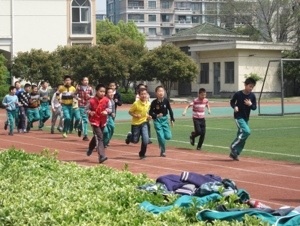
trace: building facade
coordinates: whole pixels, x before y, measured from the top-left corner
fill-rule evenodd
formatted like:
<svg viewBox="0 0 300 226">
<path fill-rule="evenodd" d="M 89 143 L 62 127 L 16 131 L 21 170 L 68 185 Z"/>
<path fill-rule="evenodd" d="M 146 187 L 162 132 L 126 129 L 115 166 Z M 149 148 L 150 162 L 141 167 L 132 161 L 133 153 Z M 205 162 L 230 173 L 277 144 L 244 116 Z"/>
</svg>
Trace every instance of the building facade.
<svg viewBox="0 0 300 226">
<path fill-rule="evenodd" d="M 0 53 L 2 53 L 9 59 L 13 60 L 13 57 L 19 52 L 29 51 L 32 49 L 42 49 L 48 51 L 53 51 L 59 46 L 81 44 L 86 44 L 91 45 L 96 43 L 96 18 L 95 14 L 96 10 L 96 0 L 49 0 L 43 1 L 24 0 L 20 1 L 16 0 L 0 0 Z"/>
</svg>

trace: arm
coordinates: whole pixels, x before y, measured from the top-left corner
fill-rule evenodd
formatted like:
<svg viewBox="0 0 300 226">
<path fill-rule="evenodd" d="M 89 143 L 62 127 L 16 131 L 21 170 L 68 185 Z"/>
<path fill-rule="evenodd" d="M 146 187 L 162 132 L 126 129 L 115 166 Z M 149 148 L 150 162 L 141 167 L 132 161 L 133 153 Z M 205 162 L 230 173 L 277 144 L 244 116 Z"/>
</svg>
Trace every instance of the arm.
<svg viewBox="0 0 300 226">
<path fill-rule="evenodd" d="M 155 109 L 156 99 L 152 101 L 150 105 L 149 114 L 152 118 L 153 119 L 155 120 L 157 117 L 157 116 L 154 111 L 153 109 Z"/>
<path fill-rule="evenodd" d="M 116 98 L 114 100 L 116 105 L 121 106 L 122 105 L 122 101 L 121 96 L 119 92 L 116 92 L 115 96 L 116 94 Z"/>
<path fill-rule="evenodd" d="M 185 107 L 184 111 L 183 111 L 182 115 L 185 116 L 188 109 L 189 108 L 192 106 L 193 106 L 193 102 L 191 103 Z"/>
<path fill-rule="evenodd" d="M 233 96 L 231 100 L 230 99 L 230 104 L 232 108 L 233 108 L 235 112 L 238 112 L 239 110 L 238 106 L 236 105 L 237 103 L 237 98 L 238 96 L 237 91 Z"/>
<path fill-rule="evenodd" d="M 139 118 L 142 116 L 140 114 L 136 114 L 135 112 L 136 108 L 135 103 L 137 102 L 133 103 L 129 110 L 128 114 L 129 112 L 129 116 L 130 115 L 133 117 Z"/>
<path fill-rule="evenodd" d="M 209 103 L 207 103 L 206 107 L 208 111 L 208 114 L 211 114 L 211 111 Z"/>
<path fill-rule="evenodd" d="M 2 105 L 5 107 L 9 106 L 8 105 L 7 100 L 7 96 L 5 96 L 2 101 Z"/>
<path fill-rule="evenodd" d="M 173 110 L 172 109 L 169 101 L 167 101 L 167 108 L 169 112 L 170 116 L 170 119 L 172 123 L 175 122 Z"/>
</svg>

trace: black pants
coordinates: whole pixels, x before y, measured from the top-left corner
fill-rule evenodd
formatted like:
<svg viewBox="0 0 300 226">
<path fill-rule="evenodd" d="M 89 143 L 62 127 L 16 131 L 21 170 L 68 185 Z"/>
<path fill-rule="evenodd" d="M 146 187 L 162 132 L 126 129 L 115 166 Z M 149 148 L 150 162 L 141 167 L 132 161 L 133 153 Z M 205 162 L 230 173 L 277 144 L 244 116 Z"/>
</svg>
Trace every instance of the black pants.
<svg viewBox="0 0 300 226">
<path fill-rule="evenodd" d="M 200 136 L 199 139 L 197 147 L 200 148 L 201 148 L 204 141 L 206 130 L 206 123 L 205 118 L 200 118 L 202 119 L 197 118 L 193 118 L 194 128 L 194 132 L 191 133 L 191 135 L 193 138 L 197 138 L 195 137 Z"/>
</svg>

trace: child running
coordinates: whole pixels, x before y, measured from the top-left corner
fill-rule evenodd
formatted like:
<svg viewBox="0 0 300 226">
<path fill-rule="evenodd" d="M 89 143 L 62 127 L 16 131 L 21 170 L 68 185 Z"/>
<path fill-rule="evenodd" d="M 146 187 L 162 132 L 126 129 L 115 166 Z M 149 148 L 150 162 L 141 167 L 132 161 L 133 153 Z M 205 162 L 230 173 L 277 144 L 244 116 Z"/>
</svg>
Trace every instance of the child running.
<svg viewBox="0 0 300 226">
<path fill-rule="evenodd" d="M 50 99 L 50 92 L 48 88 L 48 82 L 44 81 L 41 82 L 41 87 L 39 91 L 40 99 L 40 106 L 39 113 L 40 115 L 39 130 L 42 130 L 43 126 L 44 128 L 44 124 L 50 117 L 49 101 Z"/>
<path fill-rule="evenodd" d="M 60 118 L 59 123 L 57 127 L 57 130 L 60 132 L 62 132 L 63 126 L 63 121 L 62 108 L 60 103 L 58 99 L 58 97 L 56 93 L 54 93 L 52 98 L 51 101 L 52 116 L 51 123 L 51 134 L 54 134 L 55 125 L 58 117 Z"/>
<path fill-rule="evenodd" d="M 40 120 L 40 114 L 39 110 L 40 104 L 40 96 L 39 94 L 37 85 L 32 85 L 31 87 L 31 91 L 30 96 L 29 103 L 27 111 L 27 120 L 28 118 L 27 127 L 27 131 L 28 133 L 33 126 L 33 123 Z"/>
<path fill-rule="evenodd" d="M 113 99 L 115 103 L 115 115 L 117 112 L 117 107 L 122 105 L 122 103 L 121 94 L 118 92 L 116 82 L 110 82 L 108 87 L 111 89 L 112 89 L 113 93 Z"/>
<path fill-rule="evenodd" d="M 186 115 L 186 112 L 188 108 L 193 107 L 193 112 L 192 114 L 194 126 L 194 130 L 195 131 L 191 132 L 190 139 L 190 143 L 193 147 L 195 144 L 195 137 L 200 136 L 198 141 L 197 150 L 201 150 L 204 141 L 206 130 L 205 110 L 205 106 L 207 108 L 208 112 L 209 115 L 211 112 L 208 100 L 206 97 L 206 91 L 204 88 L 200 88 L 198 94 L 198 98 L 194 99 L 184 110 L 185 111 L 181 114 L 184 116 Z"/>
<path fill-rule="evenodd" d="M 175 122 L 173 112 L 169 102 L 165 97 L 164 99 L 165 93 L 165 89 L 161 86 L 157 86 L 155 90 L 156 95 L 156 99 L 151 102 L 149 114 L 152 117 L 155 130 L 156 130 L 157 137 L 160 148 L 160 156 L 162 157 L 166 157 L 165 153 L 166 149 L 165 145 L 166 141 L 171 139 L 172 135 L 169 124 L 167 115 L 169 112 L 171 125 L 173 126 L 174 122 Z"/>
<path fill-rule="evenodd" d="M 76 91 L 77 96 L 78 100 L 79 109 L 80 115 L 80 122 L 78 126 L 78 136 L 81 137 L 82 132 L 83 134 L 83 140 L 85 141 L 89 141 L 88 134 L 88 119 L 85 108 L 87 104 L 88 100 L 94 96 L 92 87 L 90 86 L 89 85 L 89 81 L 88 77 L 83 77 L 81 80 L 81 84 L 77 86 Z"/>
<path fill-rule="evenodd" d="M 72 81 L 71 76 L 67 75 L 65 76 L 64 77 L 64 85 L 60 86 L 58 90 L 57 89 L 57 94 L 60 102 L 62 106 L 63 116 L 64 124 L 63 129 L 63 133 L 62 135 L 65 139 L 67 136 L 67 132 L 69 132 L 72 114 L 73 109 L 72 108 L 73 100 L 75 93 L 76 90 L 74 86 L 71 85 Z"/>
<path fill-rule="evenodd" d="M 151 118 L 152 117 L 148 114 L 149 110 L 150 104 L 148 100 L 148 95 L 149 97 L 147 90 L 143 88 L 141 88 L 138 92 L 139 96 L 139 100 L 135 101 L 132 105 L 129 110 L 129 114 L 132 116 L 131 131 L 127 135 L 125 142 L 128 144 L 131 142 L 135 144 L 139 142 L 140 137 L 142 137 L 141 146 L 139 154 L 140 159 L 144 159 L 146 156 L 147 146 L 149 142 L 148 126 L 148 122 Z"/>
<path fill-rule="evenodd" d="M 247 78 L 244 83 L 245 87 L 244 89 L 239 91 L 235 93 L 230 101 L 230 105 L 234 110 L 234 117 L 236 124 L 238 128 L 237 136 L 230 146 L 230 153 L 229 157 L 236 161 L 240 161 L 238 157 L 241 153 L 245 145 L 245 143 L 251 132 L 248 123 L 250 115 L 250 110 L 256 110 L 257 107 L 256 98 L 252 91 L 256 84 L 256 81 L 252 78 Z"/>
<path fill-rule="evenodd" d="M 95 97 L 91 98 L 88 102 L 86 109 L 87 115 L 88 113 L 90 123 L 93 129 L 93 132 L 95 136 L 93 138 L 90 142 L 89 147 L 87 151 L 87 156 L 91 155 L 93 150 L 96 146 L 98 154 L 98 157 L 99 163 L 102 163 L 108 159 L 105 154 L 105 151 L 103 139 L 103 131 L 105 127 L 107 122 L 107 118 L 108 114 L 110 114 L 112 110 L 111 102 L 105 95 L 105 86 L 102 84 L 100 84 L 96 86 L 96 93 Z"/>
<path fill-rule="evenodd" d="M 105 148 L 109 146 L 109 143 L 112 138 L 114 131 L 115 125 L 114 120 L 116 115 L 115 112 L 116 111 L 114 98 L 114 94 L 113 89 L 109 88 L 106 91 L 106 97 L 110 100 L 111 104 L 112 110 L 110 114 L 108 114 L 108 118 L 107 123 L 104 129 L 104 146 Z"/>
<path fill-rule="evenodd" d="M 24 132 L 23 133 L 29 132 L 26 130 L 27 122 L 27 112 L 29 104 L 31 87 L 31 84 L 27 83 L 26 83 L 24 87 L 24 91 L 21 91 L 18 95 L 19 102 L 20 104 L 19 115 L 18 132 L 20 133 Z"/>
<path fill-rule="evenodd" d="M 13 133 L 15 121 L 16 111 L 18 104 L 18 97 L 14 94 L 16 93 L 16 89 L 15 86 L 10 86 L 9 89 L 9 94 L 6 95 L 2 101 L 2 105 L 5 107 L 7 115 L 7 120 L 5 123 L 4 129 L 7 130 L 7 129 L 9 125 L 9 135 L 13 136 L 14 133 Z"/>
</svg>

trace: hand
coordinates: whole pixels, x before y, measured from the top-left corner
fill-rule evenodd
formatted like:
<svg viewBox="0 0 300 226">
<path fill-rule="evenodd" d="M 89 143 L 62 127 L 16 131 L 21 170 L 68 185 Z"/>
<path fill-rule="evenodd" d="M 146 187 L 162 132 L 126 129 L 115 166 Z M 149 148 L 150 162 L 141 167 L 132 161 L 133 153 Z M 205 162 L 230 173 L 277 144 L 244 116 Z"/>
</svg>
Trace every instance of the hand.
<svg viewBox="0 0 300 226">
<path fill-rule="evenodd" d="M 172 121 L 170 122 L 172 127 L 174 126 L 174 122 Z"/>
<path fill-rule="evenodd" d="M 137 118 L 141 118 L 141 114 L 135 114 L 136 119 Z"/>
<path fill-rule="evenodd" d="M 149 115 L 147 115 L 147 120 L 151 120 L 153 118 Z"/>
<path fill-rule="evenodd" d="M 94 116 L 95 114 L 94 110 L 93 112 L 92 110 L 89 114 L 89 115 Z"/>
<path fill-rule="evenodd" d="M 182 114 L 182 116 L 185 116 L 186 115 L 186 111 L 185 110 Z"/>
<path fill-rule="evenodd" d="M 105 110 L 100 113 L 103 115 L 107 115 L 109 113 Z"/>
<path fill-rule="evenodd" d="M 52 111 L 55 112 L 56 112 L 56 109 L 52 108 Z"/>
<path fill-rule="evenodd" d="M 114 119 L 116 115 L 115 114 L 115 113 L 111 113 L 111 115 Z"/>
<path fill-rule="evenodd" d="M 118 99 L 114 99 L 114 102 L 117 103 L 118 101 Z"/>
<path fill-rule="evenodd" d="M 157 118 L 163 117 L 163 114 L 161 113 L 160 112 L 157 116 Z"/>
<path fill-rule="evenodd" d="M 234 112 L 239 112 L 239 108 L 237 106 L 234 108 Z"/>
<path fill-rule="evenodd" d="M 208 110 L 208 114 L 211 114 L 211 110 Z"/>
<path fill-rule="evenodd" d="M 252 104 L 251 100 L 249 99 L 245 99 L 244 102 L 244 104 L 250 107 Z"/>
</svg>

